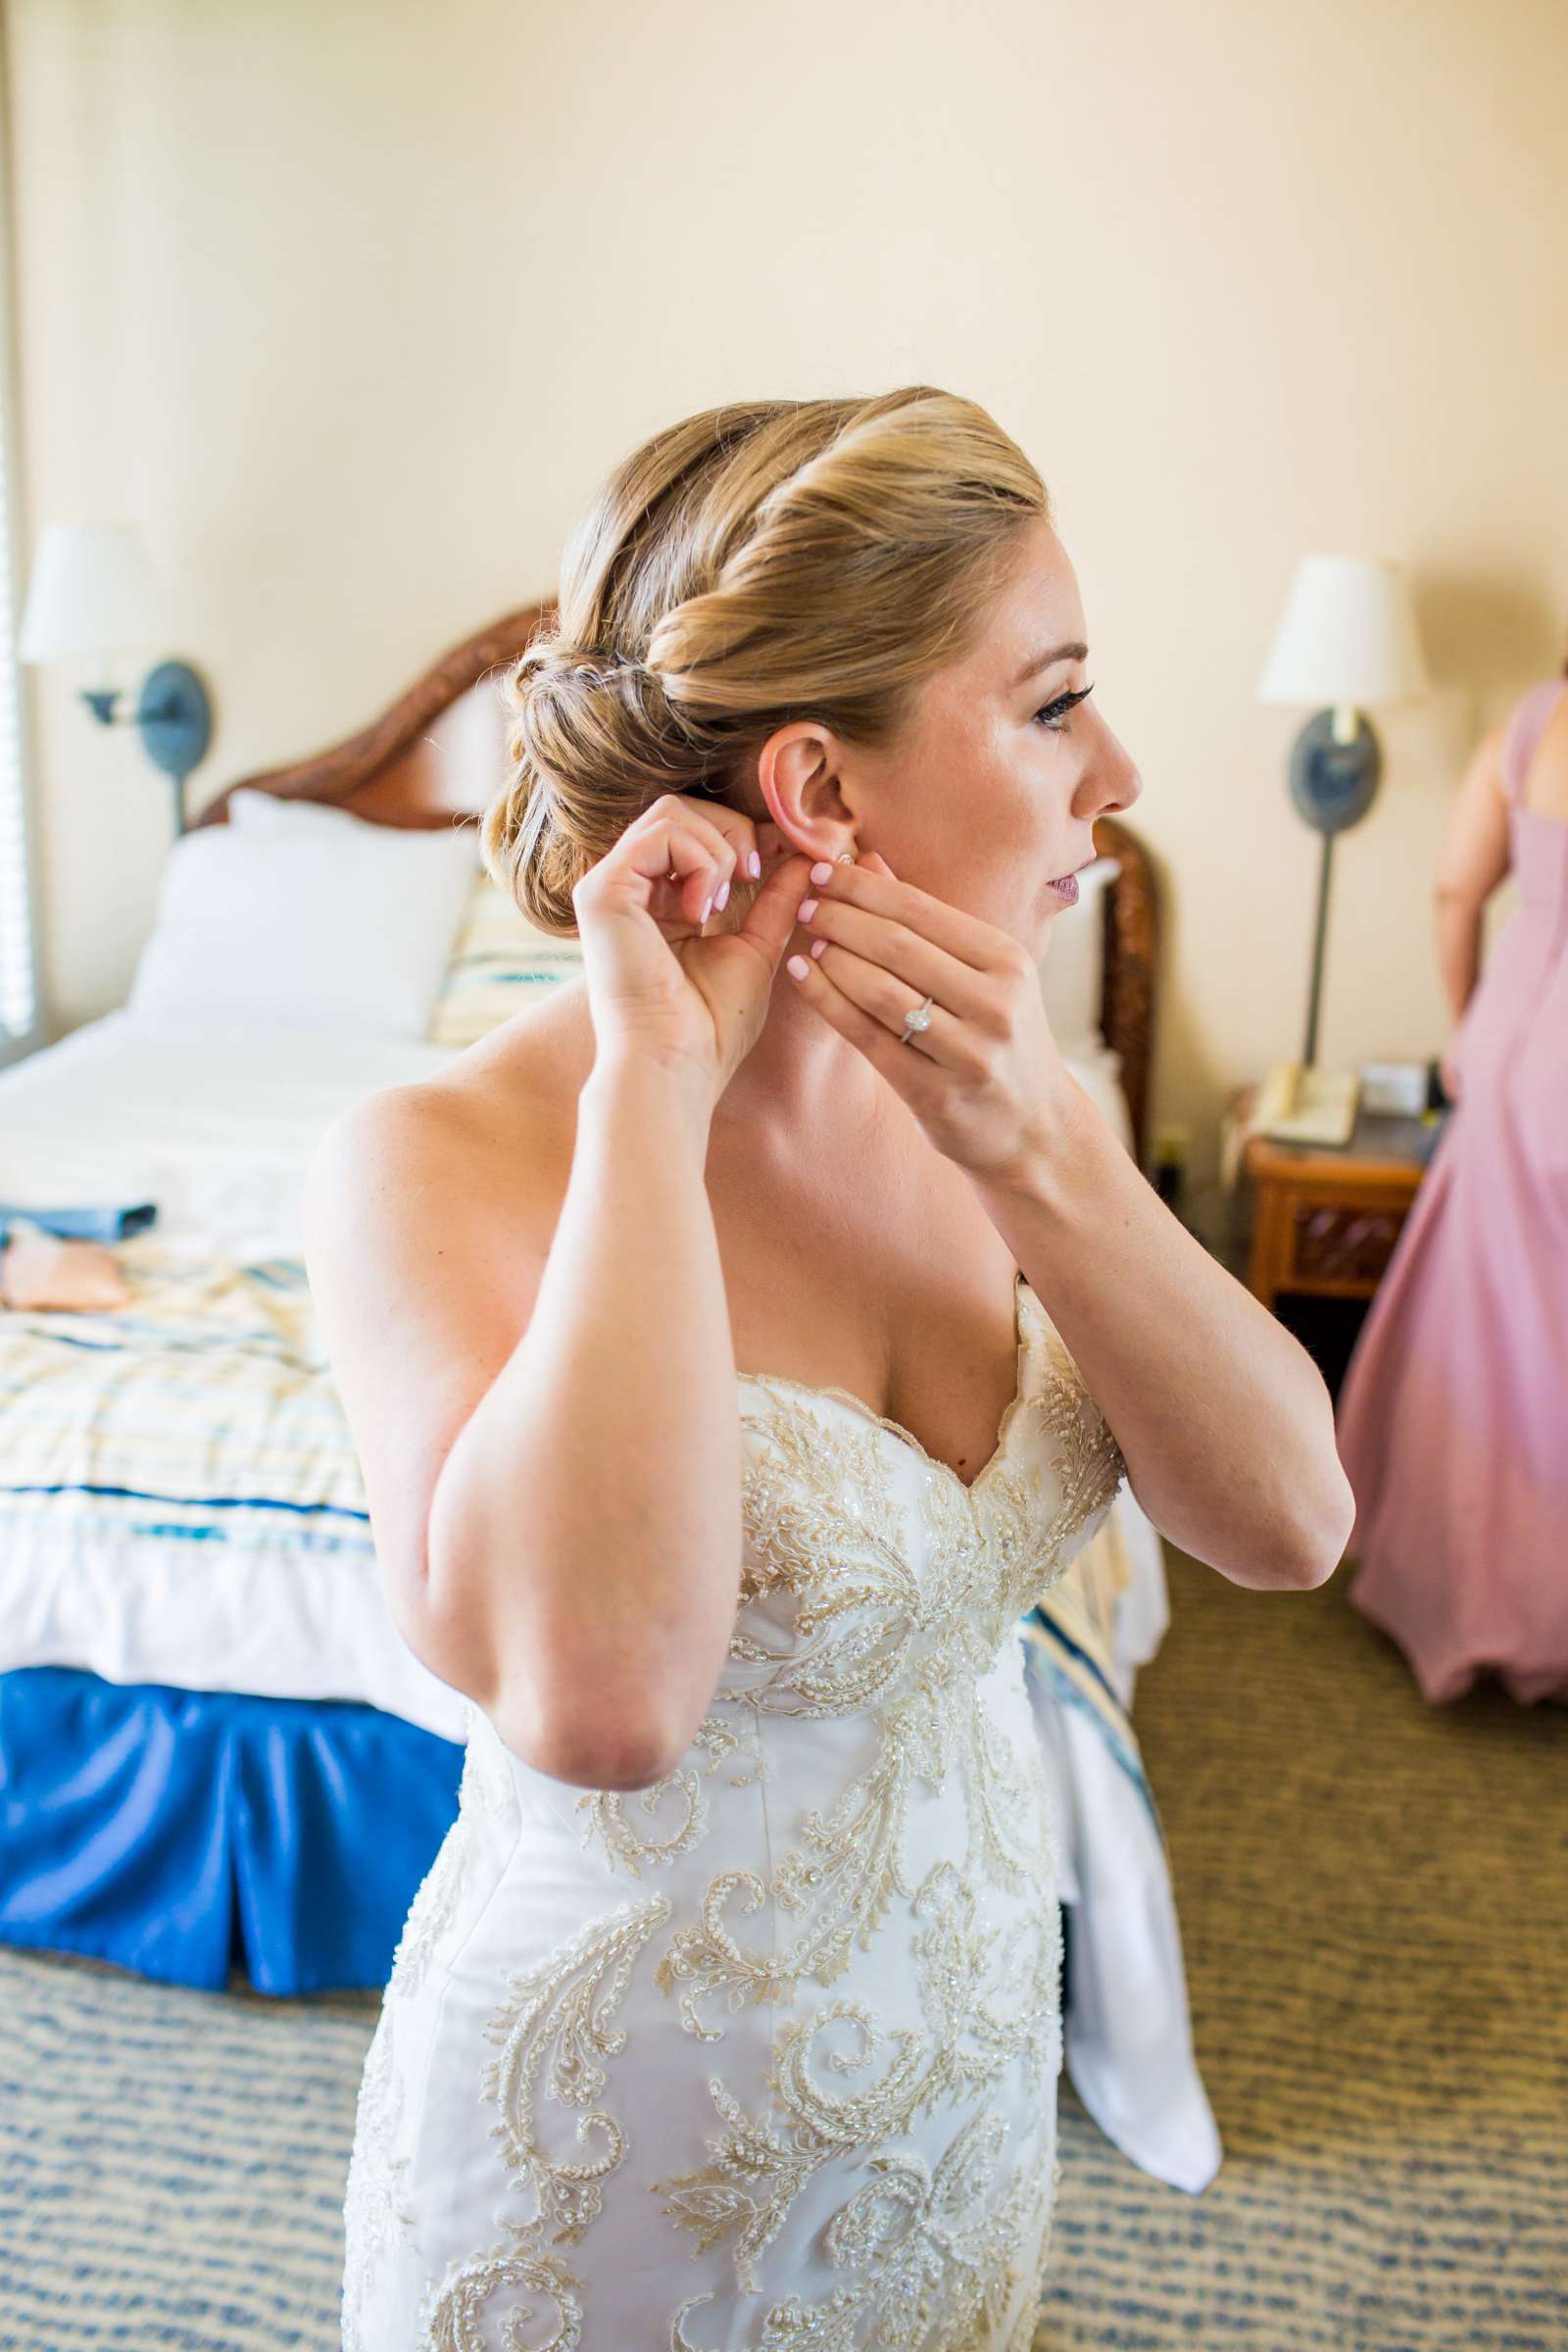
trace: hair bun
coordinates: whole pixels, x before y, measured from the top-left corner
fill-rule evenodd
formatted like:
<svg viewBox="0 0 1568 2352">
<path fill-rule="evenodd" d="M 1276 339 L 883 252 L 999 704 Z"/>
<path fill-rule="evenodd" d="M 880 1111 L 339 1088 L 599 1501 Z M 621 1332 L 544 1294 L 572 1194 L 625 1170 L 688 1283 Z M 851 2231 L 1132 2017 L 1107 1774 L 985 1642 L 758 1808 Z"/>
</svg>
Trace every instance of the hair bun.
<svg viewBox="0 0 1568 2352">
<path fill-rule="evenodd" d="M 559 689 L 590 691 L 628 679 L 639 683 L 658 677 L 641 659 L 623 651 L 571 644 L 561 637 L 542 639 L 524 653 L 514 670 L 514 683 L 522 690 Z"/>
<path fill-rule="evenodd" d="M 727 403 L 684 419 L 629 454 L 610 476 L 568 540 L 554 615 L 503 681 L 509 769 L 481 823 L 486 866 L 541 928 L 571 936 L 576 883 L 663 794 L 728 798 L 755 776 L 756 753 L 781 724 L 815 719 L 845 744 L 886 748 L 898 740 L 919 683 L 974 644 L 1025 526 L 1051 517 L 1050 500 L 1035 467 L 982 408 L 934 387 L 914 384 L 870 398 Z"/>
<path fill-rule="evenodd" d="M 664 695 L 661 675 L 634 655 L 551 634 L 528 646 L 502 681 L 511 775 L 481 822 L 481 853 L 488 869 L 539 927 L 568 936 L 576 926 L 570 893 L 578 877 L 612 849 L 630 822 L 665 791 L 685 792 L 704 779 L 703 751 Z"/>
</svg>

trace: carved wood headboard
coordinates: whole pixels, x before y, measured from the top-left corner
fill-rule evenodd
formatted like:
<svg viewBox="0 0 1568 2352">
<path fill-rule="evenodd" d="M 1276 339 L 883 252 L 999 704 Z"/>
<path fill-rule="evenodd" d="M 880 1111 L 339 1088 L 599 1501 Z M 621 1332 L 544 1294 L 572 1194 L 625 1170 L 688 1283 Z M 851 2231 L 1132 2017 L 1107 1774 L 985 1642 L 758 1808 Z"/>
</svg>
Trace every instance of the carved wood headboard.
<svg viewBox="0 0 1568 2352">
<path fill-rule="evenodd" d="M 371 724 L 336 745 L 306 759 L 238 780 L 212 799 L 192 820 L 192 827 L 227 821 L 228 795 L 241 787 L 336 805 L 370 822 L 419 829 L 450 825 L 455 814 L 476 821 L 480 812 L 465 780 L 501 770 L 503 744 L 500 705 L 484 681 L 519 655 L 554 610 L 543 604 L 516 609 L 452 649 L 420 676 Z M 1120 859 L 1121 871 L 1102 895 L 1104 941 L 1102 1027 L 1106 1041 L 1117 1053 L 1140 1166 L 1146 1163 L 1158 932 L 1157 886 L 1150 855 L 1138 836 L 1118 819 L 1104 817 L 1095 826 L 1096 849 Z"/>
</svg>

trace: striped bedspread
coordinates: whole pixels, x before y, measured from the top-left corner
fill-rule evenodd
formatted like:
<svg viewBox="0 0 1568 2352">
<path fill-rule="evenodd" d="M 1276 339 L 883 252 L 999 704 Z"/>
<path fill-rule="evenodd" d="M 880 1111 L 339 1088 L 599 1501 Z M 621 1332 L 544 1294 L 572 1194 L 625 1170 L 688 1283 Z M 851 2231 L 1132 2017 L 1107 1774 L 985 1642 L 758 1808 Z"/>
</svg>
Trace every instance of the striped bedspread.
<svg viewBox="0 0 1568 2352">
<path fill-rule="evenodd" d="M 359 1465 L 316 1326 L 303 1262 L 286 1256 L 248 1262 L 179 1252 L 151 1234 L 127 1239 L 115 1251 L 134 1298 L 112 1313 L 10 1310 L 0 1314 L 0 1535 L 10 1553 L 32 1550 L 42 1571 L 75 1541 L 102 1548 L 150 1542 L 374 1560 Z"/>
<path fill-rule="evenodd" d="M 99 1573 L 124 1566 L 125 1607 L 134 1612 L 133 1572 L 153 1561 L 222 1553 L 225 1567 L 267 1572 L 286 1557 L 292 1574 L 353 1562 L 361 1580 L 377 1574 L 362 1475 L 317 1325 L 303 1262 L 293 1255 L 241 1260 L 180 1250 L 149 1232 L 116 1245 L 133 1300 L 113 1313 L 0 1311 L 0 1530 L 8 1588 L 59 1574 L 62 1562 L 90 1555 Z M 1116 1602 L 1130 1572 L 1114 1512 L 1066 1575 L 1020 1623 L 1030 1671 L 1062 1705 L 1083 1710 L 1153 1813 L 1136 1740 L 1110 1666 Z M 319 1643 L 324 1620 L 313 1613 L 297 1639 Z M 172 1592 L 166 1579 L 146 1591 Z"/>
<path fill-rule="evenodd" d="M 1113 1665 L 1116 1605 L 1132 1575 L 1122 1529 L 1114 1510 L 1070 1567 L 1021 1621 L 1028 1674 L 1063 1706 L 1076 1709 L 1089 1720 L 1145 1805 L 1157 1833 L 1163 1836 L 1130 1716 L 1119 1692 Z"/>
</svg>

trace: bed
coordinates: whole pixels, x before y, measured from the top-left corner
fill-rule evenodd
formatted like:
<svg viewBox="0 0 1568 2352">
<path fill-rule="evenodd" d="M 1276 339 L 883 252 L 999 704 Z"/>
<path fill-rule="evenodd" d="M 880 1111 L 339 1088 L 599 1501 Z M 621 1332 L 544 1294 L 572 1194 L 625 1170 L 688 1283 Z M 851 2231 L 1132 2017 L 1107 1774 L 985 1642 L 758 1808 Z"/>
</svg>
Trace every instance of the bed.
<svg viewBox="0 0 1568 2352">
<path fill-rule="evenodd" d="M 318 1136 L 356 1099 L 437 1072 L 488 1026 L 577 966 L 575 945 L 499 931 L 520 920 L 480 872 L 473 823 L 502 771 L 497 672 L 551 616 L 537 605 L 512 612 L 442 657 L 368 728 L 320 755 L 231 786 L 206 808 L 175 854 L 129 1002 L 0 1074 L 0 1212 L 43 1218 L 62 1202 L 155 1206 L 157 1216 L 114 1245 L 133 1298 L 113 1311 L 0 1311 L 0 1941 L 87 1954 L 161 1979 L 220 1990 L 237 1976 L 278 1996 L 384 1983 L 409 1905 L 455 1815 L 470 1705 L 408 1651 L 387 1613 L 351 1445 L 311 1312 L 299 1229 L 300 1178 Z M 1217 2169 L 1219 2145 L 1192 2054 L 1175 1915 L 1158 1820 L 1130 1721 L 1134 1685 L 1168 1622 L 1159 1539 L 1125 1489 L 1102 1535 L 1021 1630 L 1043 1752 L 1067 1835 L 1067 2065 L 1084 2103 L 1137 2163 L 1194 2191 Z M 314 856 L 315 825 L 326 856 L 368 851 L 440 868 L 446 917 L 419 932 L 418 955 L 440 954 L 391 1023 L 305 1024 L 298 1011 L 319 943 L 307 918 L 254 1002 L 197 985 L 171 947 L 181 876 L 188 901 L 202 857 L 234 967 L 244 966 L 246 904 L 223 912 L 220 896 L 289 836 L 289 856 Z M 1075 961 L 1042 977 L 1067 1062 L 1140 1162 L 1146 1146 L 1157 905 L 1150 859 L 1130 828 L 1102 819 Z"/>
</svg>

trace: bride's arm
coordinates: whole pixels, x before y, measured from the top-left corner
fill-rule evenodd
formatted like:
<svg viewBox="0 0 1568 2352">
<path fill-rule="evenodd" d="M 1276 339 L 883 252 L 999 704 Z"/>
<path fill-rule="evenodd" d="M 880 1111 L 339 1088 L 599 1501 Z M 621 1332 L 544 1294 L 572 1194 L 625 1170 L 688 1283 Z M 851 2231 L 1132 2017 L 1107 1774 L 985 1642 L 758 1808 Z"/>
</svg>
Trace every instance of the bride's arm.
<svg viewBox="0 0 1568 2352">
<path fill-rule="evenodd" d="M 1260 1589 L 1315 1587 L 1332 1576 L 1350 1535 L 1356 1505 L 1336 1450 L 1332 1399 L 1312 1359 L 1272 1314 L 1208 1253 L 1160 1200 L 1105 1119 L 1069 1075 L 1050 1141 L 1036 1148 L 1004 1183 L 971 1175 L 991 1217 L 1054 1323 L 1121 1449 L 1134 1494 L 1154 1525 L 1178 1546 L 1240 1585 Z"/>
<path fill-rule="evenodd" d="M 1172 1215 L 1066 1065 L 1049 1032 L 1035 957 L 1013 935 L 899 877 L 874 850 L 863 867 L 834 867 L 811 917 L 824 945 L 796 981 L 809 1003 L 858 1047 L 907 1102 L 930 1142 L 964 1171 L 1054 1324 L 1120 1446 L 1135 1495 L 1158 1530 L 1236 1583 L 1261 1588 L 1316 1586 L 1333 1574 L 1354 1524 L 1354 1499 L 1336 1453 L 1332 1399 L 1310 1356 Z M 910 1054 L 895 1025 L 911 993 L 943 1007 L 930 1055 Z"/>
<path fill-rule="evenodd" d="M 579 1093 L 570 1170 L 547 1250 L 528 1237 L 546 1233 L 545 1180 L 528 1164 L 506 1169 L 416 1089 L 393 1090 L 354 1107 L 321 1144 L 305 1195 L 309 1272 L 333 1369 L 359 1454 L 387 1599 L 405 1641 L 433 1673 L 479 1703 L 513 1750 L 545 1774 L 579 1787 L 640 1788 L 664 1776 L 689 1743 L 721 1674 L 736 1608 L 742 1544 L 740 1432 L 726 1298 L 705 1173 L 711 1105 L 700 1085 L 648 1057 L 601 1054 Z"/>
<path fill-rule="evenodd" d="M 736 1608 L 742 1548 L 740 1430 L 726 1296 L 705 1172 L 712 1104 L 696 1081 L 631 1054 L 600 1055 L 579 1093 L 571 1175 L 526 1333 L 452 1449 L 431 1508 L 431 1582 L 436 1608 L 477 1615 L 505 1705 L 542 1769 L 575 1786 L 644 1787 L 667 1773 L 690 1742 L 721 1674 Z"/>
</svg>

